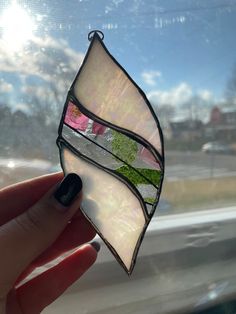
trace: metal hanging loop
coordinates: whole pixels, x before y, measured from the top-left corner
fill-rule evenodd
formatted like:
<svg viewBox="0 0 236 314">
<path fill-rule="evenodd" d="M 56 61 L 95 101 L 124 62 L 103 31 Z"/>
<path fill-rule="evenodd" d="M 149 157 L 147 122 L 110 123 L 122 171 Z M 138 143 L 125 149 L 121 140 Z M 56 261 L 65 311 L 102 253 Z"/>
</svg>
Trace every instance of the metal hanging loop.
<svg viewBox="0 0 236 314">
<path fill-rule="evenodd" d="M 92 41 L 93 38 L 96 33 L 100 38 L 102 41 L 104 39 L 104 35 L 102 31 L 98 30 L 94 30 L 90 32 L 89 32 L 88 36 L 88 40 L 91 41 Z"/>
</svg>

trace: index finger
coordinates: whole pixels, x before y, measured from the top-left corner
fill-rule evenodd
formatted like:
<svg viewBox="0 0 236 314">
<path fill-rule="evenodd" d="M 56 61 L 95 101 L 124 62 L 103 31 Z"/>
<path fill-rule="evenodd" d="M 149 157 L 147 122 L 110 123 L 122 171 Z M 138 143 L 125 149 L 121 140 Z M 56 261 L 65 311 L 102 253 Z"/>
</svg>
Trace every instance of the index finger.
<svg viewBox="0 0 236 314">
<path fill-rule="evenodd" d="M 15 184 L 0 190 L 0 226 L 22 213 L 30 207 L 42 197 L 49 189 L 63 178 L 63 172 L 46 175 Z"/>
</svg>

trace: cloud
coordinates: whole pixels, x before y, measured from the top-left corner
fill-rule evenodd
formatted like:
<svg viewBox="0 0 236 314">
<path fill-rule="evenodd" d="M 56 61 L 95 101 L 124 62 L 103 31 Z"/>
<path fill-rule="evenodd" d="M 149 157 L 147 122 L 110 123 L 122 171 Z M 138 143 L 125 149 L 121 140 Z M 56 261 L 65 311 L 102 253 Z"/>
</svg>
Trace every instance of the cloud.
<svg viewBox="0 0 236 314">
<path fill-rule="evenodd" d="M 147 96 L 150 101 L 154 106 L 157 105 L 162 105 L 166 104 L 174 106 L 174 107 L 183 105 L 189 101 L 193 95 L 193 92 L 191 86 L 184 82 L 181 83 L 172 89 L 166 90 L 155 90 L 148 93 Z"/>
<path fill-rule="evenodd" d="M 28 44 L 25 50 L 12 52 L 0 37 L 0 71 L 12 74 L 14 80 L 16 77 L 20 82 L 17 87 L 16 91 L 18 99 L 22 99 L 24 103 L 17 106 L 9 101 L 8 105 L 14 110 L 21 110 L 25 112 L 34 112 L 38 107 L 46 110 L 49 106 L 53 112 L 59 112 L 59 106 L 63 104 L 65 100 L 67 92 L 84 58 L 84 54 L 73 50 L 65 40 L 60 39 L 56 39 L 50 36 L 40 37 L 34 36 Z M 12 86 L 8 83 L 0 81 L 0 92 L 5 91 L 12 92 Z"/>
<path fill-rule="evenodd" d="M 30 112 L 30 109 L 28 104 L 22 103 L 18 103 L 13 106 L 10 106 L 12 110 L 12 112 L 14 112 L 18 111 L 18 110 L 23 112 L 27 114 L 31 113 Z"/>
<path fill-rule="evenodd" d="M 79 53 L 69 47 L 68 43 L 64 40 L 60 39 L 55 39 L 49 36 L 46 36 L 42 38 L 34 36 L 30 41 L 27 47 L 24 51 L 12 52 L 2 39 L 0 39 L 0 67 L 1 71 L 15 74 L 20 76 L 33 77 L 40 79 L 46 82 L 57 84 L 57 80 L 63 78 L 66 84 L 73 78 L 79 67 L 84 57 L 83 53 Z"/>
<path fill-rule="evenodd" d="M 156 71 L 150 70 L 152 71 L 146 71 L 142 72 L 141 76 L 142 76 L 143 81 L 147 84 L 153 86 L 156 84 L 156 79 L 161 77 L 162 75 L 160 71 Z"/>
<path fill-rule="evenodd" d="M 32 100 L 34 101 L 37 100 L 41 102 L 39 103 L 46 105 L 51 102 L 52 104 L 54 100 L 55 101 L 55 92 L 57 92 L 53 87 L 47 86 L 29 85 L 24 85 L 21 89 L 22 93 L 24 94 L 28 94 L 29 96 L 33 96 Z M 60 88 L 58 85 L 58 90 L 60 90 Z"/>
<path fill-rule="evenodd" d="M 220 99 L 216 99 L 211 91 L 206 89 L 200 90 L 195 92 L 191 86 L 187 82 L 183 82 L 178 85 L 168 90 L 153 90 L 146 95 L 153 106 L 155 112 L 160 116 L 160 110 L 166 109 L 167 111 L 168 106 L 172 106 L 174 110 L 174 115 L 171 119 L 171 121 L 176 121 L 193 118 L 197 119 L 201 119 L 202 121 L 207 122 L 209 118 L 209 114 L 211 109 L 216 103 L 219 104 Z"/>
<path fill-rule="evenodd" d="M 12 92 L 13 88 L 12 84 L 11 84 L 7 82 L 2 79 L 0 79 L 0 93 L 7 93 Z"/>
<path fill-rule="evenodd" d="M 211 92 L 208 90 L 203 89 L 205 90 L 200 90 L 197 94 L 202 100 L 208 102 L 208 101 L 212 101 L 213 100 L 213 96 L 212 92 Z"/>
</svg>

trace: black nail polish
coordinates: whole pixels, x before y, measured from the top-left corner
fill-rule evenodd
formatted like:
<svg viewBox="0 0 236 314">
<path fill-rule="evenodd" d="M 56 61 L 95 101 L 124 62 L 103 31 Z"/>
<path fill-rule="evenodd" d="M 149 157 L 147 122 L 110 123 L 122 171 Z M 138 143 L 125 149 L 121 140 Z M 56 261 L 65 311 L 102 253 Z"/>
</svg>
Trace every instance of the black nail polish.
<svg viewBox="0 0 236 314">
<path fill-rule="evenodd" d="M 62 204 L 64 206 L 69 206 L 73 201 L 82 188 L 82 181 L 80 177 L 76 174 L 74 173 L 69 173 L 63 180 L 54 194 L 54 196 L 58 202 Z"/>
<path fill-rule="evenodd" d="M 94 249 L 98 252 L 100 251 L 100 244 L 96 241 L 94 241 L 90 243 L 91 247 L 92 245 Z"/>
</svg>

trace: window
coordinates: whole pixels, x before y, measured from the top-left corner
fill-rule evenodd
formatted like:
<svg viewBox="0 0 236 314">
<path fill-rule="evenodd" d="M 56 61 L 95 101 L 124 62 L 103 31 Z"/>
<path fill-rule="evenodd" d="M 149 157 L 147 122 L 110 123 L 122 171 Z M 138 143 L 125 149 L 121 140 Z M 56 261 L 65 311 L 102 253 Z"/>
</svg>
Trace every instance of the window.
<svg viewBox="0 0 236 314">
<path fill-rule="evenodd" d="M 119 0 L 23 1 L 4 1 L 0 2 L 0 187 L 28 178 L 59 170 L 58 150 L 56 144 L 57 130 L 67 91 L 83 59 L 88 46 L 87 35 L 92 29 L 100 29 L 105 35 L 104 41 L 110 51 L 147 95 L 160 120 L 165 137 L 166 171 L 161 199 L 155 216 L 146 234 L 134 273 L 130 280 L 104 246 L 97 264 L 86 276 L 53 305 L 48 308 L 44 313 L 71 313 L 78 303 L 84 313 L 157 313 L 168 311 L 183 313 L 204 308 L 227 299 L 236 293 L 235 284 L 235 261 L 236 193 L 236 43 L 235 39 L 236 19 L 236 0 L 189 1 L 185 0 Z"/>
</svg>

